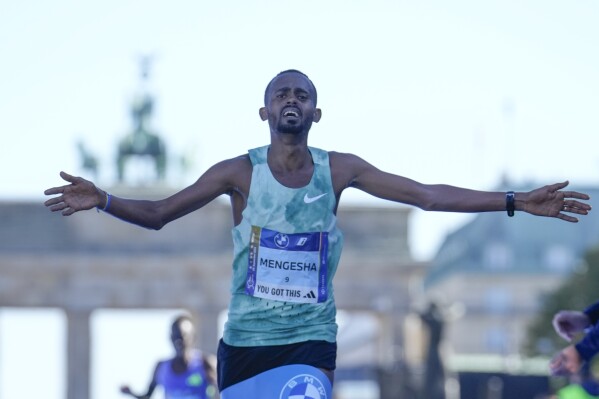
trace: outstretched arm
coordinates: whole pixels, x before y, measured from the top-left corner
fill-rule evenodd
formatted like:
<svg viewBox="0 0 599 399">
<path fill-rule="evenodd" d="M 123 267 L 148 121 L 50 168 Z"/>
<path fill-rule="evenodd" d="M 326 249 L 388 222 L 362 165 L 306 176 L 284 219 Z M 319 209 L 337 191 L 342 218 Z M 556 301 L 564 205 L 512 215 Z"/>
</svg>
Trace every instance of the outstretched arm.
<svg viewBox="0 0 599 399">
<path fill-rule="evenodd" d="M 151 393 L 148 393 L 140 395 L 136 394 L 132 392 L 129 386 L 125 385 L 124 385 L 120 387 L 120 392 L 126 395 L 128 395 L 138 399 L 148 399 L 151 397 Z M 152 391 L 154 390 L 153 388 Z"/>
<path fill-rule="evenodd" d="M 127 395 L 131 396 L 137 399 L 149 399 L 153 393 L 157 385 L 157 375 L 160 364 L 160 362 L 156 364 L 151 380 L 149 384 L 147 392 L 144 394 L 137 394 L 133 393 L 128 385 L 124 385 L 120 387 L 120 392 Z"/>
<path fill-rule="evenodd" d="M 140 226 L 153 229 L 160 229 L 166 224 L 176 219 L 202 207 L 220 195 L 244 192 L 246 186 L 249 186 L 249 175 L 251 175 L 251 163 L 244 156 L 220 162 L 209 169 L 192 185 L 165 199 L 156 201 L 125 199 L 110 195 L 97 187 L 90 181 L 61 172 L 60 176 L 70 184 L 47 189 L 44 193 L 48 195 L 57 195 L 44 203 L 53 212 L 59 211 L 66 217 L 79 211 L 91 209 L 97 207 L 121 219 Z"/>
<path fill-rule="evenodd" d="M 346 187 L 354 187 L 377 197 L 397 202 L 413 205 L 428 211 L 463 212 L 471 213 L 475 212 L 506 211 L 506 192 L 477 191 L 443 184 L 423 184 L 407 178 L 382 171 L 373 166 L 355 155 L 331 152 L 330 159 L 334 185 L 338 198 Z M 585 215 L 592 209 L 589 204 L 577 200 L 588 200 L 589 196 L 583 193 L 562 190 L 567 186 L 569 182 L 562 182 L 538 188 L 532 191 L 515 193 L 514 200 L 515 211 L 523 211 L 534 215 L 558 218 L 570 222 L 578 222 L 577 218 L 570 214 Z"/>
</svg>

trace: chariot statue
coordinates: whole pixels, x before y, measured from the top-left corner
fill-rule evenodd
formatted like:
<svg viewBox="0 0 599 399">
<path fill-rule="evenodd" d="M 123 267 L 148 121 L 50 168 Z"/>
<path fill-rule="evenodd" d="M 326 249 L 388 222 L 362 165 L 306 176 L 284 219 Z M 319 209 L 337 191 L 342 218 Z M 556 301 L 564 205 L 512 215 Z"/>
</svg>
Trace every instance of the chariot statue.
<svg viewBox="0 0 599 399">
<path fill-rule="evenodd" d="M 165 179 L 167 159 L 166 148 L 165 144 L 158 134 L 151 129 L 150 122 L 154 106 L 154 99 L 145 87 L 136 97 L 132 103 L 131 110 L 131 116 L 133 120 L 133 130 L 123 138 L 118 144 L 117 165 L 118 181 L 122 183 L 125 179 L 125 170 L 127 161 L 132 157 L 142 157 L 150 159 L 154 166 L 156 180 L 161 180 Z M 146 82 L 148 78 L 151 58 L 147 56 L 141 58 L 142 75 L 142 83 Z"/>
</svg>

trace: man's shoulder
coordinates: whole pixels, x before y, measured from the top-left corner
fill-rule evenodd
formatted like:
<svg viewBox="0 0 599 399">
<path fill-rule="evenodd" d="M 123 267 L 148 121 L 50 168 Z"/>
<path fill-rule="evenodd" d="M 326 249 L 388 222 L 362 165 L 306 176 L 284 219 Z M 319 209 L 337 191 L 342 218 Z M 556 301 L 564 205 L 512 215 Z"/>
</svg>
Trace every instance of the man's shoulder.
<svg viewBox="0 0 599 399">
<path fill-rule="evenodd" d="M 334 163 L 338 163 L 343 164 L 355 162 L 359 160 L 361 160 L 361 158 L 360 158 L 354 154 L 334 151 L 328 151 L 329 159 L 331 163 L 331 165 Z"/>
<path fill-rule="evenodd" d="M 329 153 L 329 161 L 332 175 L 333 183 L 336 188 L 341 190 L 347 187 L 349 187 L 360 172 L 365 170 L 371 166 L 361 158 L 353 154 L 331 151 Z"/>
<path fill-rule="evenodd" d="M 247 153 L 239 156 L 221 161 L 210 168 L 202 177 L 203 178 L 208 179 L 217 184 L 224 184 L 228 186 L 243 186 L 245 181 L 249 181 L 252 171 L 252 163 Z"/>
<path fill-rule="evenodd" d="M 250 155 L 247 153 L 238 156 L 221 161 L 222 162 L 218 163 L 224 167 L 233 168 L 244 168 L 251 167 Z"/>
</svg>

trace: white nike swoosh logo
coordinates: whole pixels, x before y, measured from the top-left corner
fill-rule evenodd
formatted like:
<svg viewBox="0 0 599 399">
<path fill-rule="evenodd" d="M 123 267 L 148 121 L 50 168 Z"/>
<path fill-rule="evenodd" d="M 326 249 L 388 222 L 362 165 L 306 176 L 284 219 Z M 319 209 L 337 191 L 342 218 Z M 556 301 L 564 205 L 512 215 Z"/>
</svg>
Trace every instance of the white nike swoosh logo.
<svg viewBox="0 0 599 399">
<path fill-rule="evenodd" d="M 313 197 L 309 197 L 307 193 L 306 193 L 304 197 L 304 202 L 307 204 L 311 203 L 326 195 L 328 193 L 324 193 Z"/>
</svg>

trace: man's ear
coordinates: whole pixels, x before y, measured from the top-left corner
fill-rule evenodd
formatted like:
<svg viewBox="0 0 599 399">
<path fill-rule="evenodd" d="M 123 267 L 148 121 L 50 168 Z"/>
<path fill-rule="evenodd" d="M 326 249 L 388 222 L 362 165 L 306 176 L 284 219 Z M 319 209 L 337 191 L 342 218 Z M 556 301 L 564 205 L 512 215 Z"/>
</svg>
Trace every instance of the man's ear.
<svg viewBox="0 0 599 399">
<path fill-rule="evenodd" d="M 316 108 L 314 113 L 313 122 L 318 123 L 320 120 L 322 116 L 322 112 L 321 109 L 317 108 Z"/>
<path fill-rule="evenodd" d="M 267 111 L 266 107 L 261 107 L 259 110 L 259 114 L 262 121 L 266 121 L 268 118 L 268 109 Z"/>
</svg>

